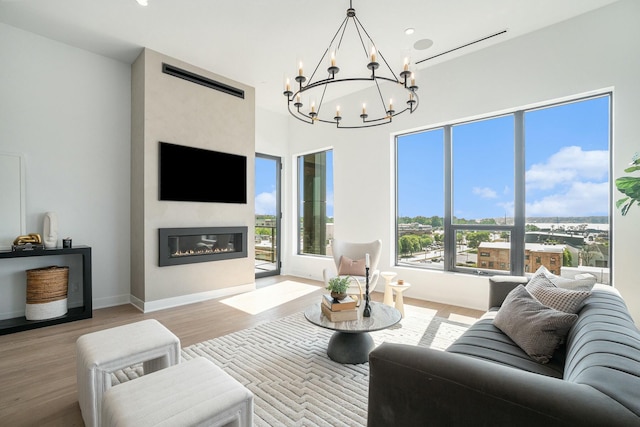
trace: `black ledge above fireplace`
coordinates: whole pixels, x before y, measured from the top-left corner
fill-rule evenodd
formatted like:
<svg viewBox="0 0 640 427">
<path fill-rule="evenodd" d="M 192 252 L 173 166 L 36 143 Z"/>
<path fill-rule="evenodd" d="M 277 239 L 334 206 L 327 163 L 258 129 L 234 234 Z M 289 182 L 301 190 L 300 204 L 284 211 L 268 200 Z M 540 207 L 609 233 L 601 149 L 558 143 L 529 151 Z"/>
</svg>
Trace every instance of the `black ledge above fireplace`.
<svg viewBox="0 0 640 427">
<path fill-rule="evenodd" d="M 247 235 L 248 227 L 243 226 L 239 227 L 208 227 L 186 228 L 159 228 L 159 267 L 167 266 L 224 260 L 247 257 Z"/>
</svg>

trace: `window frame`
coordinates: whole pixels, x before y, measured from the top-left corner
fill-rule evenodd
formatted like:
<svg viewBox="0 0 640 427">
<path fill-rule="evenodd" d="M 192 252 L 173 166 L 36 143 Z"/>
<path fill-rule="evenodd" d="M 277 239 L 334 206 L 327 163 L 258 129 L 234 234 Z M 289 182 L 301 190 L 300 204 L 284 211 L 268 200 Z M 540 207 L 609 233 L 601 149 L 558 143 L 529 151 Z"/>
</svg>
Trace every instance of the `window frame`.
<svg viewBox="0 0 640 427">
<path fill-rule="evenodd" d="M 297 213 L 295 221 L 296 227 L 296 254 L 302 256 L 322 257 L 325 258 L 331 257 L 331 255 L 318 253 L 319 254 L 304 252 L 303 250 L 304 246 L 303 239 L 303 227 L 301 223 L 304 215 L 301 200 L 304 194 L 303 183 L 301 176 L 303 169 L 301 169 L 301 164 L 302 160 L 305 156 L 323 153 L 327 154 L 327 153 L 331 152 L 331 161 L 333 162 L 334 147 L 325 147 L 319 149 L 301 153 L 295 154 L 296 172 L 296 187 L 297 191 L 296 200 L 296 211 Z M 325 180 L 324 184 L 326 193 L 327 177 L 327 164 L 325 161 L 325 167 L 324 174 Z M 329 204 L 329 199 L 327 194 L 325 194 L 325 203 Z M 326 214 L 326 206 L 325 209 L 325 218 L 329 218 Z M 325 221 L 325 229 L 328 222 Z M 333 183 L 333 178 L 331 180 Z M 331 190 L 333 193 L 333 188 Z"/>
<path fill-rule="evenodd" d="M 609 225 L 609 265 L 612 263 L 613 207 L 612 147 L 613 143 L 613 91 L 605 91 L 555 102 L 546 103 L 533 107 L 520 108 L 471 120 L 463 120 L 410 132 L 394 135 L 395 175 L 395 225 L 394 236 L 395 255 L 394 266 L 433 270 L 428 268 L 399 262 L 399 240 L 398 159 L 399 138 L 408 135 L 442 129 L 444 133 L 444 201 L 443 224 L 444 232 L 443 245 L 444 271 L 483 275 L 493 274 L 500 275 L 524 275 L 527 269 L 525 261 L 525 229 L 526 221 L 525 210 L 526 204 L 525 189 L 526 169 L 525 150 L 526 146 L 525 135 L 525 113 L 605 97 L 609 98 L 608 119 L 609 131 L 608 140 L 609 174 L 608 178 L 609 192 L 608 213 Z M 453 219 L 453 150 L 452 129 L 456 126 L 508 116 L 514 116 L 514 221 L 513 225 L 501 224 L 454 224 Z M 456 265 L 456 236 L 458 231 L 497 231 L 510 233 L 510 271 L 497 270 L 489 272 L 470 267 Z M 612 272 L 609 266 L 609 282 L 612 283 Z"/>
</svg>

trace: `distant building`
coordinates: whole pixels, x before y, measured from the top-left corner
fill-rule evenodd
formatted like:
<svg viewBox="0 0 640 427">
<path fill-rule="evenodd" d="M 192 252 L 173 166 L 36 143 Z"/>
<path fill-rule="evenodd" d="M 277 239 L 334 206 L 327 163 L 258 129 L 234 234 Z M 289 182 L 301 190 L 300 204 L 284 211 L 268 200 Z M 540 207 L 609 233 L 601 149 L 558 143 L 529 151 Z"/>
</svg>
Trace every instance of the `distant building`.
<svg viewBox="0 0 640 427">
<path fill-rule="evenodd" d="M 419 235 L 426 234 L 430 234 L 434 231 L 432 225 L 427 224 L 413 223 L 409 223 L 407 224 L 398 224 L 398 232 L 400 236 L 408 234 L 414 234 Z"/>
<path fill-rule="evenodd" d="M 550 245 L 531 243 L 525 243 L 525 272 L 535 272 L 542 264 L 553 274 L 560 275 L 562 266 L 565 245 Z M 498 270 L 510 271 L 510 242 L 483 242 L 478 246 L 477 263 L 477 267 Z"/>
<path fill-rule="evenodd" d="M 580 247 L 585 244 L 585 239 L 582 233 L 568 234 L 555 232 L 538 231 L 534 232 L 525 232 L 525 243 L 544 243 L 550 240 L 555 243 L 566 244 L 576 247 Z"/>
</svg>

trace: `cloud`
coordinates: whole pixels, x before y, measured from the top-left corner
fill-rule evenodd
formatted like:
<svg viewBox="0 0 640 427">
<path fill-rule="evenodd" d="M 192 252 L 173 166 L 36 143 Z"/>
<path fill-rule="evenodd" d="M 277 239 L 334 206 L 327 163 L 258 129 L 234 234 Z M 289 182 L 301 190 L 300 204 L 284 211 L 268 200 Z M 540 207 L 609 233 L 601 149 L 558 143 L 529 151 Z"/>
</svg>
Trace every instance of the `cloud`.
<svg viewBox="0 0 640 427">
<path fill-rule="evenodd" d="M 497 197 L 497 193 L 493 189 L 486 187 L 474 187 L 472 191 L 473 191 L 473 194 L 478 195 L 482 198 L 491 199 L 491 198 L 495 198 Z"/>
<path fill-rule="evenodd" d="M 608 215 L 609 187 L 609 183 L 573 182 L 566 191 L 546 196 L 526 205 L 526 216 L 579 216 L 602 215 Z"/>
<path fill-rule="evenodd" d="M 581 147 L 576 146 L 562 147 L 558 152 L 554 154 L 544 163 L 533 164 L 526 174 L 526 185 L 528 190 L 538 189 L 547 190 L 555 188 L 556 186 L 563 185 L 570 181 L 591 181 L 606 180 L 608 172 L 609 158 L 609 153 L 605 150 L 599 150 L 583 151 Z"/>
<path fill-rule="evenodd" d="M 255 196 L 255 213 L 265 215 L 275 215 L 276 207 L 276 191 L 269 192 L 263 192 Z"/>
</svg>

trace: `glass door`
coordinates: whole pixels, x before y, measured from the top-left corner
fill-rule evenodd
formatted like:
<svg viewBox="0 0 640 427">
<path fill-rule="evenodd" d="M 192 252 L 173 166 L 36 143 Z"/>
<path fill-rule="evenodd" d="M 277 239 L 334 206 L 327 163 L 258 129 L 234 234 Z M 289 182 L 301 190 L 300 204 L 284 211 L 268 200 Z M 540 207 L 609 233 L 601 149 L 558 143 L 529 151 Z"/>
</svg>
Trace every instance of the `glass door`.
<svg viewBox="0 0 640 427">
<path fill-rule="evenodd" d="M 255 162 L 255 278 L 280 274 L 281 261 L 280 252 L 280 234 L 281 214 L 280 191 L 281 158 L 257 153 Z"/>
</svg>

